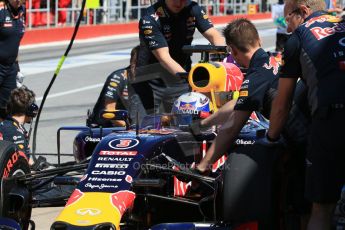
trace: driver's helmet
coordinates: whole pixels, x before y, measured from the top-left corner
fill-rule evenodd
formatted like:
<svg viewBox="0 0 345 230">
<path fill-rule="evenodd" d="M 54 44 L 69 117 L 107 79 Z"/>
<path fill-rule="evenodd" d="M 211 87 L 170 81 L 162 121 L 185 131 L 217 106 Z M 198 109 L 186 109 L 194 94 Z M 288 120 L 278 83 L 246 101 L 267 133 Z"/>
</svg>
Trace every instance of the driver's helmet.
<svg viewBox="0 0 345 230">
<path fill-rule="evenodd" d="M 184 114 L 197 115 L 201 118 L 205 117 L 212 112 L 212 103 L 211 103 L 209 98 L 203 94 L 196 92 L 190 92 L 182 95 L 175 101 L 172 109 L 172 113 L 175 114 Z"/>
</svg>

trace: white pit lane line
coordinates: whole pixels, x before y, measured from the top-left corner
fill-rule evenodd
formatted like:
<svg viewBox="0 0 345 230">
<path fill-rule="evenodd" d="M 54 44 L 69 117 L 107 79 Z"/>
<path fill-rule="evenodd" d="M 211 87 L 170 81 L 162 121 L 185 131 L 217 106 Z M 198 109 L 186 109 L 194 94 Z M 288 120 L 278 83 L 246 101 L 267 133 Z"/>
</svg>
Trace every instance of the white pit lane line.
<svg viewBox="0 0 345 230">
<path fill-rule="evenodd" d="M 105 52 L 87 55 L 83 55 L 71 57 L 67 57 L 60 71 L 67 69 L 96 64 L 126 60 L 129 60 L 130 54 L 131 49 L 124 49 L 122 50 Z M 25 63 L 21 64 L 21 69 L 25 77 L 26 76 L 33 75 L 46 72 L 55 71 L 59 59 L 53 59 L 49 60 Z M 100 83 L 76 89 L 66 91 L 54 94 L 50 94 L 47 98 L 53 98 L 65 96 L 67 95 L 102 87 L 104 83 Z M 259 30 L 259 34 L 261 38 L 271 36 L 275 34 L 276 28 L 271 29 Z M 210 44 L 207 40 L 203 38 L 195 39 L 192 44 Z M 275 47 L 264 47 L 265 50 L 271 51 L 275 49 Z M 42 100 L 42 95 L 35 100 L 40 101 Z"/>
</svg>

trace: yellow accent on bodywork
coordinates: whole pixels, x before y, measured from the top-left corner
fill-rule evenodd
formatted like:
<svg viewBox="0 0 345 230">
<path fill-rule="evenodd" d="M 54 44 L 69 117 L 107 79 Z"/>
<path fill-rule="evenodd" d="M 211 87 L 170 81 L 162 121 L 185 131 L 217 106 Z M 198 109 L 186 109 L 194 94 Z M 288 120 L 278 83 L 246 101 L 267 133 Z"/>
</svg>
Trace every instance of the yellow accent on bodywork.
<svg viewBox="0 0 345 230">
<path fill-rule="evenodd" d="M 120 229 L 119 227 L 121 219 L 120 213 L 118 209 L 112 205 L 111 198 L 112 193 L 96 192 L 87 192 L 76 202 L 71 204 L 63 209 L 63 210 L 60 214 L 56 219 L 56 221 L 60 221 L 68 223 L 77 226 L 89 226 L 102 223 L 109 222 L 115 225 L 116 229 Z"/>
</svg>

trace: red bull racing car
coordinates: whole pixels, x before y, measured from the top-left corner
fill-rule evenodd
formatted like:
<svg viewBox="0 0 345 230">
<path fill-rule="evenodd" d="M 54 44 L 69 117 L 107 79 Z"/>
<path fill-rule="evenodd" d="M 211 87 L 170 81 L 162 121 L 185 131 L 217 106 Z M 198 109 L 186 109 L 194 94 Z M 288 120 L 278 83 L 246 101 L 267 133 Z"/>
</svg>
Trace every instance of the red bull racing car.
<svg viewBox="0 0 345 230">
<path fill-rule="evenodd" d="M 268 127 L 268 121 L 258 113 L 254 114 L 244 127 L 227 155 L 218 160 L 213 166 L 211 174 L 207 176 L 194 173 L 192 166 L 200 161 L 217 134 L 214 129 L 205 130 L 196 136 L 191 133 L 188 125 L 195 119 L 200 119 L 202 112 L 192 112 L 146 116 L 140 126 L 130 127 L 127 111 L 104 111 L 106 119 L 126 120 L 127 127 L 120 128 L 62 127 L 57 134 L 64 130 L 80 130 L 74 141 L 74 149 L 75 163 L 61 164 L 54 168 L 31 173 L 27 162 L 11 143 L 0 141 L 1 196 L 0 229 L 34 229 L 35 225 L 30 219 L 32 208 L 44 206 L 64 206 L 64 210 L 52 221 L 51 230 L 74 230 L 93 229 L 97 230 L 118 229 L 231 229 L 237 230 L 277 229 L 275 221 L 277 202 L 272 198 L 276 196 L 274 182 L 274 167 L 281 145 L 267 146 L 258 143 Z M 241 71 L 236 65 L 218 62 L 205 62 L 194 65 L 188 77 L 193 91 L 211 93 L 211 101 L 214 106 L 219 105 L 219 99 L 223 94 L 235 96 L 243 78 Z M 63 196 L 48 197 L 33 196 L 47 185 L 73 188 Z M 194 52 L 216 52 L 225 52 L 225 47 L 211 47 L 192 47 Z M 186 111 L 195 111 L 195 103 L 182 101 L 179 106 Z M 247 158 L 238 163 L 231 153 L 246 154 Z M 241 170 L 236 164 L 246 165 L 246 170 Z"/>
</svg>

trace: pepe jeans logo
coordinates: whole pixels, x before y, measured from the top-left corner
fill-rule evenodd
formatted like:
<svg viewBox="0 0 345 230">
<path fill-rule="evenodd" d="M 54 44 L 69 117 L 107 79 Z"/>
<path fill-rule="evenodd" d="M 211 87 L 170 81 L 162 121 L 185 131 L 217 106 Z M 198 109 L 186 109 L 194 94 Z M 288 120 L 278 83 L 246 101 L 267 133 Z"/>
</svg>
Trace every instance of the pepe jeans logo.
<svg viewBox="0 0 345 230">
<path fill-rule="evenodd" d="M 87 215 L 91 216 L 95 216 L 101 214 L 101 210 L 93 208 L 84 208 L 82 209 L 78 209 L 76 212 L 76 214 L 83 216 Z"/>
</svg>

